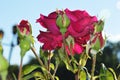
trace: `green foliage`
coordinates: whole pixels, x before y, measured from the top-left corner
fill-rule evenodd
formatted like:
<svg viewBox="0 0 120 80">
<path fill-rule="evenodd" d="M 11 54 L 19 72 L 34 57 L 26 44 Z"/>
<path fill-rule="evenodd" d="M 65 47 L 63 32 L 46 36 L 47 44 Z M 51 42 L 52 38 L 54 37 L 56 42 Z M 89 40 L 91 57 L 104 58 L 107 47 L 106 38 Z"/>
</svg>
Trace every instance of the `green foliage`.
<svg viewBox="0 0 120 80">
<path fill-rule="evenodd" d="M 112 68 L 108 68 L 108 70 L 104 65 L 103 63 L 102 66 L 100 70 L 100 78 L 98 79 L 103 80 L 117 80 L 116 75 L 113 69 Z"/>
<path fill-rule="evenodd" d="M 38 65 L 28 65 L 23 68 L 23 73 L 22 71 L 23 75 L 26 75 L 30 73 L 34 70 L 38 68 L 40 68 L 40 66 Z"/>
</svg>

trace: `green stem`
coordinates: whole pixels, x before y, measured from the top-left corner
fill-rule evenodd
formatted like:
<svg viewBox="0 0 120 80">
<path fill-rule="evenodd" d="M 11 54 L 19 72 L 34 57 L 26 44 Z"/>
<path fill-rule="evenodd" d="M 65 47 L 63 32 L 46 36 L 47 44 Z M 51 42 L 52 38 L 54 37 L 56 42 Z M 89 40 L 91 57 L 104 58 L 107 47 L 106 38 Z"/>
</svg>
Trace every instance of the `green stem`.
<svg viewBox="0 0 120 80">
<path fill-rule="evenodd" d="M 31 49 L 38 61 L 40 65 L 46 69 L 47 71 L 47 67 L 43 64 L 42 60 L 38 57 L 34 47 L 31 47 Z M 48 73 L 50 76 L 51 80 L 54 80 L 54 78 L 53 78 L 51 73 L 50 72 L 49 70 Z"/>
<path fill-rule="evenodd" d="M 94 76 L 95 67 L 96 63 L 96 54 L 92 54 L 92 63 L 91 76 L 91 80 L 93 80 Z"/>
<path fill-rule="evenodd" d="M 50 65 L 51 59 L 50 58 L 51 52 L 49 50 L 48 55 L 48 71 L 50 71 Z"/>
<path fill-rule="evenodd" d="M 35 56 L 41 66 L 45 66 L 44 65 L 41 59 L 38 57 L 34 47 L 31 47 L 31 49 Z"/>
<path fill-rule="evenodd" d="M 54 71 L 53 76 L 54 78 L 56 73 L 56 72 L 58 68 L 58 64 L 57 64 Z"/>
<path fill-rule="evenodd" d="M 62 34 L 63 40 L 63 49 L 65 50 L 63 50 L 65 54 L 68 64 L 69 62 L 69 58 L 67 53 L 65 49 L 66 49 L 66 44 L 64 34 Z"/>
<path fill-rule="evenodd" d="M 18 80 L 21 80 L 22 72 L 22 67 L 23 57 L 21 57 L 20 65 L 18 77 Z"/>
</svg>

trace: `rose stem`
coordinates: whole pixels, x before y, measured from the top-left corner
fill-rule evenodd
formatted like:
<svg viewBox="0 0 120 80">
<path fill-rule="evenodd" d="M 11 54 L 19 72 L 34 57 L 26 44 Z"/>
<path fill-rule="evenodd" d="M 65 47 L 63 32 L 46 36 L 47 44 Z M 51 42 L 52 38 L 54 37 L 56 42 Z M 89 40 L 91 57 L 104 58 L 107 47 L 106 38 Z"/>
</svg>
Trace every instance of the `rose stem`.
<svg viewBox="0 0 120 80">
<path fill-rule="evenodd" d="M 40 65 L 46 69 L 47 69 L 44 65 L 41 59 L 38 57 L 34 47 L 31 47 L 31 49 L 38 61 Z M 50 74 L 51 80 L 54 80 L 51 73 L 50 72 L 49 70 L 48 72 L 49 76 Z"/>
<path fill-rule="evenodd" d="M 66 49 L 66 44 L 64 34 L 62 34 L 63 40 L 63 46 L 64 50 L 63 50 L 66 55 L 66 58 L 69 64 L 69 58 L 67 53 L 65 49 Z"/>
<path fill-rule="evenodd" d="M 95 68 L 96 62 L 96 54 L 92 54 L 92 63 L 91 76 L 91 80 L 93 80 Z"/>
<path fill-rule="evenodd" d="M 38 61 L 41 66 L 44 66 L 42 60 L 38 57 L 34 47 L 31 47 L 31 49 Z"/>
<path fill-rule="evenodd" d="M 47 65 L 47 69 L 50 73 L 50 60 L 51 62 L 50 57 L 51 53 L 52 52 L 48 51 L 48 58 Z M 49 78 L 49 75 L 47 75 L 47 78 Z"/>
<path fill-rule="evenodd" d="M 20 65 L 18 77 L 18 80 L 21 80 L 22 68 L 22 66 L 23 58 L 21 57 Z"/>
</svg>

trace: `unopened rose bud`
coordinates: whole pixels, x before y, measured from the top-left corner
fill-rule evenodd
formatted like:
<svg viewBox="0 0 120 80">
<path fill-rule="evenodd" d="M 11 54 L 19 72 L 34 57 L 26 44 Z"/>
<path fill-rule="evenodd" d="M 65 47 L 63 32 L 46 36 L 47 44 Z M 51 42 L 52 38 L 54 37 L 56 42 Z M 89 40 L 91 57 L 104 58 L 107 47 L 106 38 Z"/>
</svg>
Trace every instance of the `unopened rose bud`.
<svg viewBox="0 0 120 80">
<path fill-rule="evenodd" d="M 17 25 L 18 35 L 21 39 L 21 37 L 27 36 L 31 34 L 32 34 L 31 24 L 26 20 L 22 20 L 18 26 Z"/>
<path fill-rule="evenodd" d="M 56 21 L 57 26 L 60 28 L 60 32 L 63 33 L 65 33 L 67 29 L 68 25 L 69 27 L 70 21 L 67 15 L 63 12 L 63 14 L 60 14 L 59 12 L 58 17 Z"/>
</svg>

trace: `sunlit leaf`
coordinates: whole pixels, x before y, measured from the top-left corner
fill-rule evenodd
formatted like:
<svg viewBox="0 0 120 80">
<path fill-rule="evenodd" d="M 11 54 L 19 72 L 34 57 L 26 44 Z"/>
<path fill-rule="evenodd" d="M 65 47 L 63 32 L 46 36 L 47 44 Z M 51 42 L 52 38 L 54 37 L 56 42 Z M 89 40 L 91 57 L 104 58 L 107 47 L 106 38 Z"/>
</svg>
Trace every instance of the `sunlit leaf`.
<svg viewBox="0 0 120 80">
<path fill-rule="evenodd" d="M 72 67 L 68 62 L 64 60 L 64 62 L 66 66 L 67 69 L 73 72 L 74 72 L 73 68 Z"/>
<path fill-rule="evenodd" d="M 24 67 L 23 70 L 23 75 L 26 75 L 30 73 L 34 70 L 38 68 L 40 68 L 40 66 L 38 65 L 28 65 Z"/>
<path fill-rule="evenodd" d="M 80 59 L 79 63 L 83 68 L 85 66 L 88 58 L 88 55 L 85 53 L 83 53 Z"/>
<path fill-rule="evenodd" d="M 45 78 L 43 74 L 44 73 L 39 72 L 35 72 L 32 74 L 36 79 L 41 80 L 45 80 Z"/>
<path fill-rule="evenodd" d="M 117 80 L 116 74 L 114 70 L 112 68 L 108 68 L 109 72 L 111 72 L 114 77 L 115 80 Z"/>
<path fill-rule="evenodd" d="M 55 68 L 55 67 L 53 63 L 50 63 L 50 67 L 53 71 Z"/>
<path fill-rule="evenodd" d="M 86 76 L 87 72 L 86 74 L 85 70 L 81 70 L 80 73 L 79 78 L 83 80 L 86 80 L 87 78 L 87 74 Z"/>
<path fill-rule="evenodd" d="M 57 76 L 55 76 L 55 80 L 59 80 L 59 77 Z"/>
<path fill-rule="evenodd" d="M 117 80 L 116 77 L 114 70 L 112 68 L 108 68 L 108 70 L 103 63 L 102 66 L 100 70 L 100 78 L 98 79 L 103 80 Z"/>
</svg>

